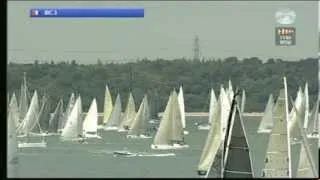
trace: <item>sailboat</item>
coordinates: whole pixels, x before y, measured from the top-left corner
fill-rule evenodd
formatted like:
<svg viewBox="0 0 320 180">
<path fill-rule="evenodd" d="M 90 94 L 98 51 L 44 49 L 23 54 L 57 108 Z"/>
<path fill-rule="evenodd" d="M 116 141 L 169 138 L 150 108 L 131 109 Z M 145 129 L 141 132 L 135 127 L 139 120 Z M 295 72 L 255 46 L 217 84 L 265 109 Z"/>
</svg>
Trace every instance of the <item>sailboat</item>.
<svg viewBox="0 0 320 180">
<path fill-rule="evenodd" d="M 304 91 L 305 105 L 305 110 L 304 114 L 305 118 L 304 116 L 303 126 L 306 130 L 307 129 L 309 118 L 309 94 L 308 87 L 308 83 L 306 82 Z"/>
<path fill-rule="evenodd" d="M 178 96 L 178 101 L 181 115 L 181 119 L 184 131 L 184 135 L 185 133 L 186 135 L 190 133 L 186 130 L 185 110 L 184 95 L 182 86 L 180 86 Z"/>
<path fill-rule="evenodd" d="M 241 106 L 241 112 L 244 112 L 245 108 L 246 100 L 246 94 L 244 88 L 242 92 Z"/>
<path fill-rule="evenodd" d="M 82 109 L 81 97 L 79 96 L 76 101 L 68 118 L 65 126 L 61 134 L 61 140 L 64 141 L 80 141 L 84 139 L 83 135 L 82 126 L 82 115 L 81 117 Z"/>
<path fill-rule="evenodd" d="M 230 102 L 230 104 L 234 95 L 232 84 L 231 80 L 229 79 L 228 83 L 228 87 L 227 92 L 228 98 Z"/>
<path fill-rule="evenodd" d="M 300 139 L 299 139 L 301 135 L 300 130 L 298 126 L 298 122 L 299 118 L 296 111 L 295 111 L 293 107 L 292 110 L 289 117 L 290 117 L 288 125 L 289 126 L 290 134 L 290 144 L 294 144 L 299 143 Z M 301 88 L 299 86 L 299 88 L 296 99 L 294 103 L 294 105 L 300 112 L 301 110 L 305 111 L 306 107 L 304 95 L 302 92 Z"/>
<path fill-rule="evenodd" d="M 140 138 L 142 139 L 151 138 L 151 136 L 148 136 L 147 127 L 148 120 L 150 119 L 150 114 L 148 102 L 147 97 L 147 95 L 145 95 L 141 103 L 138 111 L 132 123 L 131 129 L 128 132 L 127 138 Z"/>
<path fill-rule="evenodd" d="M 130 92 L 125 112 L 124 113 L 123 119 L 119 127 L 118 131 L 120 132 L 124 132 L 128 131 L 131 127 L 132 122 L 134 119 L 136 114 L 135 105 L 134 99 L 131 92 Z"/>
<path fill-rule="evenodd" d="M 227 125 L 228 120 L 231 108 L 230 100 L 229 96 L 225 91 L 222 85 L 221 86 L 220 90 L 221 102 L 221 116 L 222 134 L 222 138 L 225 138 L 226 131 Z"/>
<path fill-rule="evenodd" d="M 296 177 L 301 178 L 314 178 L 318 177 L 318 173 L 315 164 L 313 160 L 314 158 L 311 153 L 310 144 L 307 138 L 305 130 L 303 127 L 302 119 L 306 118 L 305 117 L 304 114 L 306 107 L 303 103 L 303 107 L 299 109 L 293 102 L 293 110 L 296 115 L 297 119 L 297 123 L 296 123 L 300 131 L 299 136 L 300 134 L 301 138 L 300 144 L 301 142 L 300 154 L 297 168 Z"/>
<path fill-rule="evenodd" d="M 231 108 L 229 119 L 227 124 L 227 128 L 226 135 L 224 143 L 223 164 L 223 178 L 253 178 L 252 155 L 247 141 L 247 137 L 241 111 L 237 99 L 237 95 L 238 91 L 237 90 L 233 97 Z"/>
<path fill-rule="evenodd" d="M 221 160 L 222 162 L 221 155 L 219 159 L 219 153 L 221 154 L 222 152 L 221 147 L 222 149 L 221 128 L 221 123 L 220 119 L 221 111 L 221 106 L 220 101 L 221 97 L 220 96 L 218 102 L 217 100 L 216 108 L 209 112 L 209 115 L 212 123 L 209 130 L 206 141 L 205 142 L 197 169 L 198 175 L 203 176 L 208 176 L 209 174 L 209 170 L 211 167 L 210 177 L 221 177 Z"/>
<path fill-rule="evenodd" d="M 75 103 L 75 95 L 76 94 L 72 93 L 69 99 L 67 107 L 63 117 L 61 121 L 59 121 L 58 126 L 58 133 L 62 133 L 62 131 L 64 128 L 68 118 L 69 117 Z"/>
<path fill-rule="evenodd" d="M 83 128 L 84 136 L 87 138 L 93 138 L 102 139 L 102 137 L 97 134 L 98 126 L 98 115 L 96 99 L 93 99 L 93 100 L 90 107 L 85 119 L 83 123 Z"/>
<path fill-rule="evenodd" d="M 48 130 L 48 134 L 51 135 L 57 135 L 59 134 L 58 131 L 59 122 L 62 121 L 64 115 L 63 108 L 63 102 L 61 98 L 57 105 L 53 113 L 50 114 L 49 125 Z"/>
<path fill-rule="evenodd" d="M 210 116 L 210 113 L 211 115 L 216 107 L 217 101 L 214 90 L 213 91 L 213 87 L 211 90 L 210 97 L 209 115 L 209 117 L 208 124 L 203 125 L 199 125 L 197 128 L 199 129 L 197 130 L 209 130 L 211 126 L 212 122 L 212 118 L 214 117 Z"/>
<path fill-rule="evenodd" d="M 284 77 L 284 89 L 281 89 L 276 103 L 274 108 L 273 115 L 273 119 L 274 125 L 272 129 L 267 147 L 266 155 L 264 159 L 264 167 L 262 171 L 262 177 L 269 178 L 279 177 L 288 178 L 292 177 L 291 159 L 291 155 L 290 138 L 290 132 L 288 126 L 288 121 L 289 117 L 288 106 L 287 92 L 286 77 Z"/>
<path fill-rule="evenodd" d="M 108 131 L 113 130 L 118 130 L 118 128 L 121 122 L 121 115 L 122 109 L 120 95 L 119 92 L 116 98 L 115 104 L 109 119 L 106 124 L 104 128 L 104 130 Z"/>
<path fill-rule="evenodd" d="M 19 127 L 18 126 L 20 122 L 19 121 L 20 114 L 19 116 L 19 109 L 17 101 L 15 94 L 16 93 L 13 93 L 10 101 L 8 106 L 8 110 L 11 110 L 12 112 L 12 116 L 14 116 L 13 118 L 15 122 L 14 123 L 15 127 Z"/>
<path fill-rule="evenodd" d="M 259 133 L 270 133 L 272 131 L 273 123 L 272 114 L 274 103 L 273 95 L 271 94 L 270 93 L 269 97 L 265 110 L 264 115 L 261 121 L 257 131 Z"/>
<path fill-rule="evenodd" d="M 22 121 L 25 117 L 27 113 L 29 107 L 28 100 L 28 91 L 26 79 L 26 74 L 24 71 L 23 83 L 21 84 L 21 88 L 19 102 L 19 116 L 20 114 L 19 122 L 21 123 Z"/>
<path fill-rule="evenodd" d="M 31 139 L 30 138 L 32 131 L 36 128 L 34 127 L 38 126 L 40 130 L 39 119 L 39 108 L 37 91 L 35 91 L 31 100 L 31 102 L 27 113 L 24 119 L 20 124 L 17 130 L 19 137 L 24 139 L 24 141 L 18 143 L 18 147 L 21 148 L 36 147 L 40 147 L 42 148 L 47 147 L 47 143 L 45 141 L 44 136 L 42 136 L 42 141 L 40 142 L 30 142 Z"/>
<path fill-rule="evenodd" d="M 313 106 L 313 108 L 310 114 L 309 114 L 307 127 L 306 129 L 307 137 L 310 138 L 319 138 L 319 102 L 320 102 L 319 98 L 318 98 Z"/>
<path fill-rule="evenodd" d="M 104 106 L 103 121 L 102 125 L 100 125 L 99 124 L 98 129 L 104 129 L 105 126 L 110 118 L 111 114 L 113 110 L 112 98 L 109 90 L 108 85 L 106 85 L 105 92 Z"/>
<path fill-rule="evenodd" d="M 17 177 L 18 173 L 18 155 L 18 146 L 16 134 L 16 127 L 15 122 L 18 121 L 14 118 L 19 118 L 19 117 L 15 115 L 14 109 L 10 108 L 8 111 L 7 122 L 7 166 L 7 176 L 8 178 L 12 178 Z"/>
<path fill-rule="evenodd" d="M 154 139 L 153 144 L 151 144 L 151 148 L 154 149 L 158 150 L 177 149 L 187 148 L 190 146 L 185 143 L 183 135 L 183 127 L 181 121 L 181 115 L 178 101 L 178 97 L 176 91 L 174 90 L 168 101 L 165 111 L 161 119 L 161 121 L 157 132 Z"/>
</svg>

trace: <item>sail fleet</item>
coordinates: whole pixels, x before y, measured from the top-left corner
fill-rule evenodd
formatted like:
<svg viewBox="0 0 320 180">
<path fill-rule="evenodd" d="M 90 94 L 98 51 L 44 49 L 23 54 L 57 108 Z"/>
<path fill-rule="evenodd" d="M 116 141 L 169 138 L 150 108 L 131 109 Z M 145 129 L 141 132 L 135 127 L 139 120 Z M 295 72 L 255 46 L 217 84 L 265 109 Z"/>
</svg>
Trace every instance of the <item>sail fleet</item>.
<svg viewBox="0 0 320 180">
<path fill-rule="evenodd" d="M 294 102 L 288 97 L 286 77 L 283 78 L 283 85 L 277 97 L 270 95 L 266 104 L 265 110 L 256 133 L 268 136 L 268 141 L 265 154 L 261 159 L 264 163 L 261 174 L 254 174 L 252 164 L 252 149 L 254 145 L 248 143 L 246 128 L 244 124 L 245 118 L 244 113 L 246 98 L 246 91 L 237 89 L 234 91 L 230 79 L 226 90 L 221 84 L 219 96 L 216 96 L 214 89 L 210 89 L 208 122 L 197 126 L 197 130 L 208 130 L 208 132 L 196 170 L 199 176 L 210 178 L 220 178 L 239 177 L 246 178 L 259 177 L 268 178 L 283 177 L 287 178 L 298 177 L 318 177 L 315 162 L 316 156 L 310 151 L 310 139 L 319 139 L 319 97 L 310 110 L 309 106 L 308 83 L 306 83 L 303 91 L 299 88 Z M 101 131 L 109 131 L 113 133 L 124 133 L 128 139 L 153 139 L 149 147 L 153 150 L 182 150 L 190 147 L 184 137 L 193 135 L 187 131 L 186 125 L 185 100 L 182 84 L 178 90 L 174 89 L 170 92 L 166 106 L 154 136 L 149 122 L 151 118 L 150 106 L 147 93 L 143 97 L 137 110 L 133 94 L 129 91 L 124 112 L 122 107 L 120 94 L 118 92 L 114 103 L 108 85 L 105 86 L 105 93 L 103 105 L 102 122 L 100 123 L 98 117 L 98 103 L 96 98 L 92 98 L 91 104 L 86 114 L 83 112 L 82 101 L 80 94 L 71 93 L 67 106 L 60 99 L 56 105 L 53 112 L 48 112 L 51 103 L 44 94 L 41 99 L 36 89 L 30 99 L 25 75 L 21 86 L 19 102 L 14 92 L 8 99 L 8 163 L 8 174 L 15 174 L 14 170 L 18 162 L 18 148 L 47 148 L 46 136 L 58 136 L 62 142 L 83 142 L 93 139 L 102 139 Z M 296 145 L 300 146 L 298 165 L 292 161 L 292 152 L 291 148 Z M 45 128 L 43 124 L 48 124 Z"/>
</svg>

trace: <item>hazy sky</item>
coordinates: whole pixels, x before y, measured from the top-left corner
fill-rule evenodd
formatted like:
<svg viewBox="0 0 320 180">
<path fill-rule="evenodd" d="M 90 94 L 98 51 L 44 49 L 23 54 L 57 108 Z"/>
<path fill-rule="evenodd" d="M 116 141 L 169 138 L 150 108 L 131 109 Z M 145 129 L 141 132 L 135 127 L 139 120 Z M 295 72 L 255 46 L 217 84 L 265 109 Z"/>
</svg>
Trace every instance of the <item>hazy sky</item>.
<svg viewBox="0 0 320 180">
<path fill-rule="evenodd" d="M 74 1 L 70 2 L 60 1 L 52 2 L 8 1 L 8 60 L 16 62 L 32 62 L 36 59 L 43 61 L 54 60 L 58 61 L 75 59 L 82 63 L 96 63 L 97 59 L 106 60 L 114 60 L 133 59 L 146 57 L 151 59 L 160 58 L 167 58 L 192 57 L 193 40 L 195 35 L 199 35 L 201 52 L 204 57 L 224 58 L 229 56 L 248 57 L 256 56 L 264 59 L 273 58 L 283 58 L 287 60 L 295 60 L 307 57 L 316 57 L 318 49 L 318 1 L 297 1 L 291 2 L 287 1 L 279 2 L 274 1 L 262 2 L 255 1 L 243 2 L 238 1 L 220 2 L 211 2 L 207 1 L 197 2 L 184 1 L 174 2 L 120 2 L 102 1 L 94 2 Z M 145 17 L 134 19 L 78 19 L 74 18 L 58 19 L 30 19 L 28 9 L 36 7 L 119 7 L 145 7 Z M 297 15 L 295 25 L 297 33 L 296 46 L 292 47 L 275 47 L 275 11 L 284 8 L 290 8 L 295 11 Z"/>
</svg>

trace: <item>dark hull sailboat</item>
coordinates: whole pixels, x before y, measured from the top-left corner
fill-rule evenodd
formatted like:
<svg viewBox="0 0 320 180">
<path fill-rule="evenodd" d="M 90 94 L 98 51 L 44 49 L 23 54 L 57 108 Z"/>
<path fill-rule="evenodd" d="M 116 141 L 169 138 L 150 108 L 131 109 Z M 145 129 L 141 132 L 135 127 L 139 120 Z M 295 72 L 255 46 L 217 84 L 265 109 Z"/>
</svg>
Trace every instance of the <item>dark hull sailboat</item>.
<svg viewBox="0 0 320 180">
<path fill-rule="evenodd" d="M 215 177 L 220 174 L 220 177 L 227 178 L 253 178 L 251 154 L 247 141 L 246 134 L 244 127 L 241 111 L 238 104 L 237 97 L 239 95 L 239 91 L 237 90 L 233 97 L 230 114 L 229 113 L 229 118 L 227 124 L 227 129 L 224 142 L 222 144 L 223 147 L 219 150 L 221 151 L 216 154 L 215 160 L 212 164 L 207 175 L 208 178 Z M 220 168 L 216 168 L 220 165 Z"/>
</svg>

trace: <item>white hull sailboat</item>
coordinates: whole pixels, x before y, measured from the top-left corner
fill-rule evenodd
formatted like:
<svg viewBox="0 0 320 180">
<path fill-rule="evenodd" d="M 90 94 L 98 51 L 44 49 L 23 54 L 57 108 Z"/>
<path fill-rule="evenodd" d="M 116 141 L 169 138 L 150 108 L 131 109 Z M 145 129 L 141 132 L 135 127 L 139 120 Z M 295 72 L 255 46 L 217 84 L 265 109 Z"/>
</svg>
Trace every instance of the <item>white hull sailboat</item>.
<svg viewBox="0 0 320 180">
<path fill-rule="evenodd" d="M 102 137 L 97 134 L 98 126 L 98 117 L 97 106 L 96 99 L 93 99 L 92 103 L 87 114 L 85 119 L 83 123 L 83 127 L 84 137 L 87 138 L 93 138 L 102 139 Z"/>
<path fill-rule="evenodd" d="M 150 117 L 149 107 L 147 97 L 147 95 L 145 95 L 141 103 L 138 111 L 132 123 L 131 129 L 128 132 L 127 138 L 138 139 L 148 139 L 152 137 L 150 136 L 148 136 L 147 129 L 147 123 Z"/>
<path fill-rule="evenodd" d="M 39 111 L 38 96 L 36 91 L 35 90 L 33 97 L 32 97 L 30 105 L 26 115 L 24 119 L 21 123 L 17 130 L 17 131 L 19 134 L 19 139 L 21 136 L 22 140 L 23 141 L 19 141 L 18 146 L 20 148 L 41 147 L 39 148 L 47 147 L 47 144 L 44 138 L 44 136 L 41 136 L 42 138 L 41 142 L 31 142 L 31 140 L 30 136 L 32 136 L 33 131 L 37 125 L 39 128 L 41 132 L 41 129 L 39 123 Z"/>
<path fill-rule="evenodd" d="M 115 103 L 115 104 L 109 119 L 106 124 L 104 128 L 105 131 L 117 131 L 119 129 L 119 125 L 120 125 L 122 119 L 121 118 L 122 108 L 121 103 L 120 94 L 118 93 Z"/>
<path fill-rule="evenodd" d="M 136 114 L 135 105 L 134 99 L 132 94 L 130 91 L 125 113 L 124 111 L 123 119 L 119 127 L 118 132 L 127 132 L 131 127 L 132 122 L 134 119 Z"/>
<path fill-rule="evenodd" d="M 86 138 L 83 137 L 82 124 L 82 118 L 81 116 L 82 112 L 82 108 L 81 97 L 79 96 L 76 101 L 70 114 L 68 118 L 65 126 L 61 134 L 61 138 L 60 136 L 61 141 L 82 141 Z"/>
<path fill-rule="evenodd" d="M 182 149 L 190 147 L 184 141 L 183 134 L 183 127 L 181 119 L 181 115 L 178 100 L 177 94 L 174 89 L 174 91 L 170 96 L 165 110 L 163 115 L 157 132 L 155 136 L 153 144 L 151 146 L 152 149 L 159 150 L 178 149 Z"/>
<path fill-rule="evenodd" d="M 108 85 L 106 85 L 105 92 L 104 105 L 103 122 L 101 125 L 98 125 L 98 129 L 105 129 L 105 126 L 110 118 L 111 114 L 113 110 L 113 104 L 111 95 L 109 90 Z"/>
</svg>

